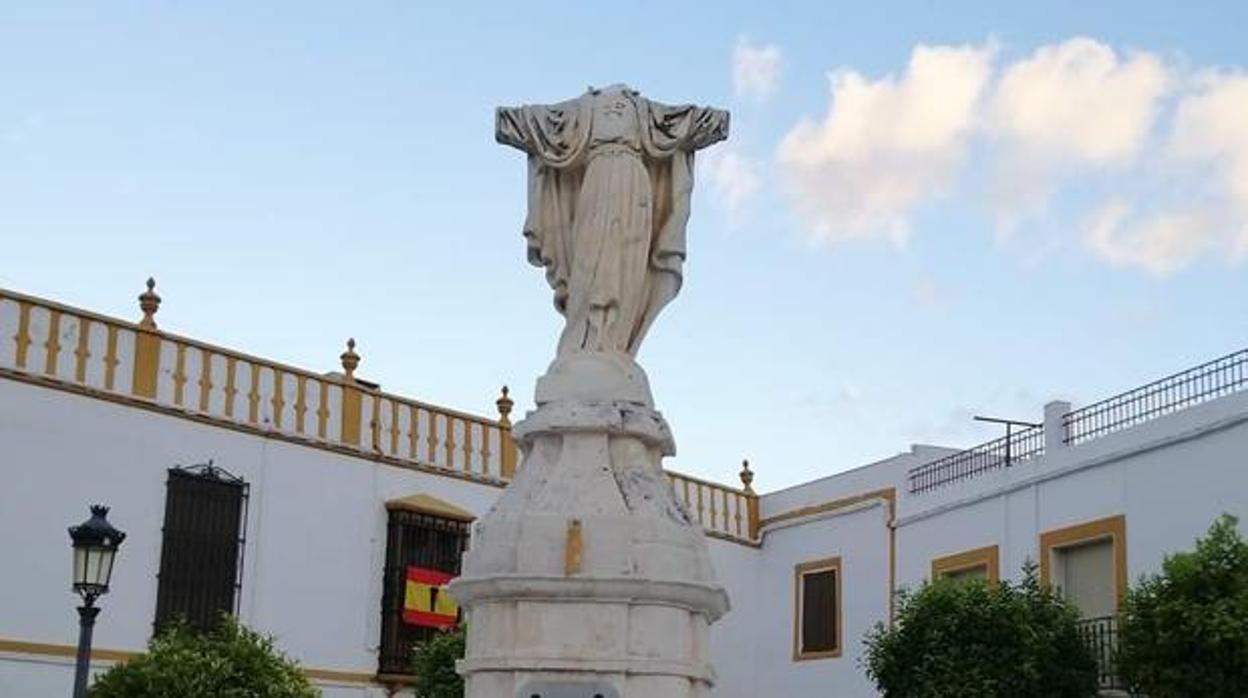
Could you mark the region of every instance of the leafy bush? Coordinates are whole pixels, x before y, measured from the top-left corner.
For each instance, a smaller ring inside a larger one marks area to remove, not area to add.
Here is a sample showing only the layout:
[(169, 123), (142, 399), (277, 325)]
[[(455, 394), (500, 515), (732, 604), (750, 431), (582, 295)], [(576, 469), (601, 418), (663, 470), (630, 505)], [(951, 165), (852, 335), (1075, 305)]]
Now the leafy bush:
[(99, 677), (88, 693), (92, 698), (315, 698), (320, 695), (296, 665), (275, 648), (273, 639), (246, 628), (229, 616), (225, 616), (217, 628), (208, 632), (200, 632), (184, 624), (174, 624), (151, 640), (146, 653), (110, 669)]
[(1097, 694), (1097, 664), (1077, 634), (1078, 611), (1037, 580), (1035, 563), (1026, 563), (1022, 582), (991, 585), (983, 580), (939, 580), (925, 584), (914, 593), (901, 592), (896, 622), (892, 629), (880, 624), (866, 637), (865, 669), (885, 698), (1083, 698)]
[(1127, 595), (1120, 634), (1119, 669), (1129, 684), (1153, 698), (1191, 697), (1226, 698), (1248, 695), (1248, 545), (1237, 531), (1235, 518), (1224, 514), (1196, 544), (1196, 550), (1166, 557), (1161, 574), (1142, 579)]
[(453, 630), (436, 633), (431, 639), (417, 645), (414, 650), (413, 669), (415, 680), (413, 687), (416, 698), (464, 698), (464, 682), (455, 669), (456, 660), (464, 658), (466, 639), (466, 632), (463, 625)]

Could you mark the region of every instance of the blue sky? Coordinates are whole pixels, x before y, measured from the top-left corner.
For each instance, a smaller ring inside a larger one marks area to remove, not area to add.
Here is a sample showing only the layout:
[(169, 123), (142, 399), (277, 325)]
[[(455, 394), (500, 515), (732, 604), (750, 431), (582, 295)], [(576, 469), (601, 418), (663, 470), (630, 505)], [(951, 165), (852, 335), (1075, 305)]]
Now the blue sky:
[(764, 490), (860, 465), (924, 442), (969, 446), (998, 432), (969, 420), (974, 412), (1037, 420), (1047, 399), (1093, 400), (1248, 345), (1248, 128), (1246, 4), (1114, 3), (715, 3), (700, 7), (658, 3), (9, 3), (0, 6), (0, 286), (131, 318), (145, 277), (159, 280), (162, 328), (317, 370), (333, 369), (346, 336), (358, 339), (362, 374), (392, 391), (469, 410), (488, 412), (500, 384), (509, 383), (522, 407), (552, 354), (559, 325), (540, 271), (525, 265), (521, 236), (525, 170), (521, 155), (492, 141), (493, 106), (568, 99), (590, 85), (626, 81), (654, 99), (731, 108), (733, 135), (700, 161), (684, 290), (659, 320), (640, 357), (679, 443), (675, 469), (733, 482), (742, 457), (750, 457)]

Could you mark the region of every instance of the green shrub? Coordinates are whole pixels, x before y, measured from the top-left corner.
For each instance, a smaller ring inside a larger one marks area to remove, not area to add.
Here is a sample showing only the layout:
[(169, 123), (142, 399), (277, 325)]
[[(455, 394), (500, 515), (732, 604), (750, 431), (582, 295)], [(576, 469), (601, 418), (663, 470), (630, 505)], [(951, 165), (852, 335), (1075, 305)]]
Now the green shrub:
[(227, 615), (214, 631), (200, 632), (184, 624), (174, 624), (150, 641), (147, 653), (113, 667), (99, 677), (88, 693), (91, 698), (315, 698), (320, 695), (296, 665), (275, 648), (273, 640), (241, 625)]
[(455, 669), (456, 660), (464, 658), (466, 635), (465, 627), (461, 626), (453, 630), (436, 633), (431, 639), (416, 645), (413, 656), (414, 690), (416, 698), (464, 698), (464, 682)]
[(1161, 574), (1143, 578), (1128, 594), (1122, 617), (1119, 645), (1119, 669), (1129, 684), (1153, 698), (1176, 698), (1181, 697), (1228, 698), (1248, 695), (1248, 545), (1237, 531), (1235, 518), (1224, 514), (1196, 544), (1196, 550), (1167, 556)]
[(982, 580), (939, 580), (925, 584), (914, 593), (901, 592), (895, 624), (891, 629), (879, 623), (866, 637), (865, 669), (885, 698), (1083, 698), (1097, 694), (1097, 664), (1077, 634), (1078, 611), (1037, 581), (1035, 564), (1027, 562), (1022, 582), (992, 585)]

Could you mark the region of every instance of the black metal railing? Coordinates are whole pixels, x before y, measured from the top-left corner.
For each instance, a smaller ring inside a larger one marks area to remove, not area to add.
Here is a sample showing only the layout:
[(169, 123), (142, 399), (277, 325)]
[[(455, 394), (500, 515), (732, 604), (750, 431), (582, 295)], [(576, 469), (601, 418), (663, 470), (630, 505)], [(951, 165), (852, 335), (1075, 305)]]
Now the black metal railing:
[(1098, 682), (1101, 690), (1121, 690), (1125, 688), (1117, 672), (1116, 654), (1118, 645), (1118, 620), (1116, 616), (1106, 616), (1082, 619), (1077, 626), (1079, 636), (1097, 662)]
[(923, 493), (956, 482), (976, 477), (984, 473), (1013, 465), (1042, 455), (1044, 450), (1044, 426), (1034, 426), (944, 457), (910, 470), (908, 475), (909, 491), (914, 494)]
[(1166, 414), (1243, 390), (1248, 384), (1248, 350), (1242, 350), (1068, 413), (1063, 416), (1064, 442), (1068, 444), (1078, 444), (1099, 436), (1124, 429)]

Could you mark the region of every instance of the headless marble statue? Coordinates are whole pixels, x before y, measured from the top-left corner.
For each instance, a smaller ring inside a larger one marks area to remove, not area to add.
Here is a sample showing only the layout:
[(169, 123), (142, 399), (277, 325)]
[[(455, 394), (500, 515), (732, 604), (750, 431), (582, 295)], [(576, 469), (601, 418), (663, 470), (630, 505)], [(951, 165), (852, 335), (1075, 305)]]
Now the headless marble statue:
[(496, 139), (528, 153), (528, 212), (524, 227), (530, 263), (544, 267), (554, 294), (554, 305), (567, 320), (558, 345), (558, 361), (578, 352), (635, 355), (656, 315), (680, 291), (692, 181), (694, 151), (727, 138), (729, 117), (727, 111), (695, 106), (668, 106), (646, 99), (624, 85), (614, 85), (559, 104), (498, 108)]

